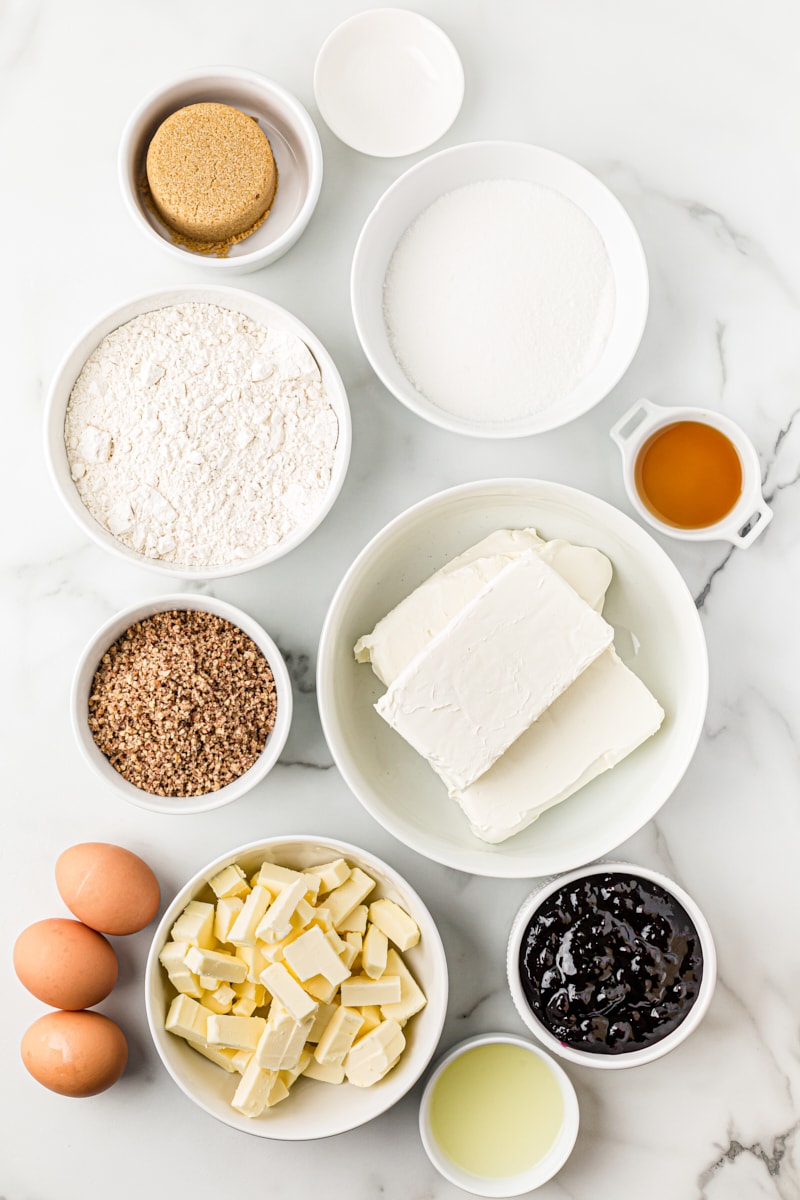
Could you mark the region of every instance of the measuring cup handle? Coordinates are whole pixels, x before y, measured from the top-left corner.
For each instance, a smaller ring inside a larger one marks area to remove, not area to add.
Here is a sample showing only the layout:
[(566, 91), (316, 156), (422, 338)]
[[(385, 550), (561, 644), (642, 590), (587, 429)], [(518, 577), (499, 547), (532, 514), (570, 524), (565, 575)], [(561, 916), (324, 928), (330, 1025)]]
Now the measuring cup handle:
[(659, 411), (658, 407), (646, 399), (641, 399), (630, 408), (609, 431), (609, 435), (620, 448), (624, 448), (629, 439), (634, 435), (646, 419)]
[(755, 496), (750, 515), (729, 536), (732, 543), (736, 546), (742, 548), (747, 548), (760, 536), (772, 520), (774, 514), (759, 490)]

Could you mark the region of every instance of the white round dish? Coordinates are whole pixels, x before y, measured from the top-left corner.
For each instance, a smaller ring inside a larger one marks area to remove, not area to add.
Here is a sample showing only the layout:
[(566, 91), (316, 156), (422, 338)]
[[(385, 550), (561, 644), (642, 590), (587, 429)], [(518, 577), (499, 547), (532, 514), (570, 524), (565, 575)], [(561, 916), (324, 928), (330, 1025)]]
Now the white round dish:
[[(540, 1187), (555, 1175), (567, 1161), (576, 1141), (579, 1127), (579, 1107), (574, 1087), (562, 1067), (528, 1040), (514, 1035), (501, 1033), (487, 1033), (466, 1039), (453, 1047), (438, 1061), (426, 1084), (420, 1106), (419, 1120), (420, 1136), (429, 1159), (443, 1177), (466, 1192), (485, 1197), (511, 1197), (525, 1194)], [(478, 1176), (459, 1167), (442, 1151), (433, 1134), (431, 1126), (431, 1105), (434, 1087), (445, 1069), (457, 1058), (476, 1047), (498, 1043), (520, 1047), (545, 1062), (559, 1086), (564, 1110), (561, 1128), (551, 1148), (543, 1158), (526, 1172), (501, 1178)]]
[[(89, 764), (122, 799), (150, 811), (176, 815), (203, 812), (221, 807), (239, 798), (262, 781), (276, 763), (285, 745), (291, 724), (293, 707), (291, 682), (284, 659), (276, 643), (256, 621), (239, 608), (213, 597), (194, 594), (171, 594), (126, 608), (107, 621), (90, 640), (81, 655), (73, 678), (70, 703), (73, 730), (79, 746)], [(126, 780), (111, 764), (95, 743), (88, 722), (88, 702), (94, 675), (104, 653), (133, 624), (155, 614), (172, 610), (187, 610), (209, 612), (242, 629), (260, 649), (272, 670), (276, 688), (277, 708), (275, 724), (258, 759), (243, 775), (219, 790), (192, 797), (165, 797), (146, 792)]]
[[(706, 918), (692, 897), (666, 876), (650, 869), (623, 862), (600, 862), (546, 881), (526, 898), (512, 923), (507, 952), (507, 977), (513, 1001), (519, 1015), (527, 1027), (547, 1050), (574, 1064), (605, 1070), (617, 1070), (646, 1064), (661, 1058), (686, 1040), (699, 1025), (709, 1008), (716, 984), (716, 952), (713, 937)], [(561, 1042), (539, 1021), (527, 1003), (520, 979), (519, 958), (523, 938), (527, 927), (539, 906), (552, 894), (571, 882), (591, 875), (618, 872), (637, 876), (659, 885), (681, 904), (695, 926), (700, 942), (703, 960), (703, 975), (696, 1000), (681, 1023), (660, 1041), (627, 1053), (605, 1054), (587, 1052)]]
[[(414, 413), (449, 431), (478, 437), (507, 438), (526, 436), (559, 427), (584, 414), (608, 394), (627, 369), (639, 345), (647, 316), (649, 289), (647, 267), (642, 246), (630, 217), (615, 196), (591, 173), (573, 161), (542, 147), (512, 142), (476, 142), (441, 151), (415, 165), (389, 187), (366, 220), (355, 249), (351, 274), (351, 301), (357, 333), (370, 364), (387, 389)], [(486, 420), (474, 421), (451, 414), (434, 404), (409, 381), (392, 350), (384, 317), (384, 283), (388, 265), (400, 238), (413, 221), (438, 198), (462, 186), (486, 180), (520, 180), (554, 189), (578, 206), (593, 223), (604, 241), (614, 276), (616, 300), (612, 329), (599, 361), (564, 400), (531, 415), (507, 421)]]
[(334, 134), (348, 146), (375, 157), (399, 157), (425, 149), (441, 137), (453, 123), (461, 107), (464, 90), (463, 66), (454, 45), (440, 27), (421, 14), (404, 9), (380, 8), (356, 14), (339, 25), (326, 39), (317, 57), (314, 73), (314, 93), (321, 115)]
[[(421, 898), (396, 871), (376, 856), (350, 844), (324, 837), (288, 835), (247, 844), (224, 854), (195, 874), (168, 906), (156, 930), (146, 966), (145, 985), (146, 1009), (151, 1035), (164, 1066), (183, 1092), (202, 1109), (230, 1127), (262, 1137), (290, 1141), (314, 1140), (351, 1130), (380, 1115), (400, 1100), (419, 1078), (434, 1054), (443, 1027), (448, 997), (448, 967), (436, 923)], [(159, 963), (158, 954), (169, 937), (171, 927), (189, 900), (214, 898), (206, 882), (227, 864), (239, 863), (249, 875), (266, 860), (297, 870), (342, 857), (377, 880), (374, 898), (387, 897), (402, 905), (420, 926), (421, 941), (403, 956), (429, 1002), (405, 1027), (407, 1046), (397, 1066), (382, 1080), (367, 1089), (345, 1083), (338, 1086), (299, 1080), (289, 1099), (257, 1118), (248, 1119), (229, 1106), (240, 1076), (227, 1074), (192, 1050), (182, 1039), (165, 1031), (164, 1022), (173, 991)]]
[[(742, 429), (725, 415), (706, 408), (685, 406), (667, 408), (643, 398), (632, 406), (609, 431), (609, 435), (619, 448), (622, 458), (623, 479), (629, 500), (639, 516), (660, 532), (674, 538), (690, 541), (725, 540), (740, 548), (748, 548), (764, 531), (772, 520), (773, 512), (765, 500), (762, 491), (760, 462), (753, 444)], [(738, 455), (742, 471), (741, 495), (731, 511), (717, 523), (699, 528), (680, 528), (660, 520), (643, 502), (636, 485), (636, 464), (639, 453), (648, 439), (661, 429), (681, 421), (702, 423), (717, 429), (732, 443)]]
[[(318, 338), (300, 321), (286, 310), (261, 296), (238, 288), (211, 284), (161, 290), (140, 296), (106, 313), (83, 334), (67, 353), (57, 369), (48, 393), (45, 410), (45, 454), (51, 478), (62, 501), (84, 532), (99, 545), (118, 556), (166, 576), (184, 579), (207, 580), (237, 575), (268, 564), (282, 557), (304, 541), (319, 525), (332, 507), (342, 487), (349, 462), (351, 443), (351, 417), (344, 385), (332, 359)], [(148, 557), (129, 548), (96, 521), (84, 505), (72, 479), (64, 439), (65, 416), (71, 392), (86, 360), (107, 334), (138, 315), (164, 307), (194, 302), (211, 304), (244, 314), (260, 324), (291, 332), (306, 344), (319, 366), (326, 395), (337, 417), (339, 432), (329, 487), (324, 502), (309, 521), (298, 526), (290, 536), (250, 558), (230, 563), (205, 567), (190, 566)]]
[[(373, 538), (350, 567), (332, 600), (322, 631), (318, 661), (318, 698), (324, 732), (336, 764), (353, 793), (378, 822), (401, 841), (431, 859), (473, 874), (517, 878), (546, 875), (571, 869), (609, 852), (650, 820), (674, 790), (686, 770), (702, 730), (708, 694), (708, 659), (702, 628), (693, 600), (678, 570), (652, 537), (631, 519), (598, 498), (562, 485), (527, 479), (498, 479), (461, 485), (424, 500), (402, 513)], [(384, 689), (368, 665), (354, 661), (355, 641), (445, 562), (496, 529), (534, 527), (547, 539), (559, 538), (599, 549), (609, 557), (615, 572), (602, 613), (614, 628), (617, 652), (654, 694), (666, 712), (661, 730), (631, 755), (504, 843), (489, 846), (473, 836), (462, 813), (427, 764), (372, 708)]]
[[(286, 89), (253, 71), (235, 67), (205, 67), (184, 72), (145, 97), (131, 115), (124, 129), (118, 155), (118, 174), (124, 202), (134, 222), (149, 242), (174, 258), (220, 276), (249, 273), (276, 261), (296, 243), (311, 219), (319, 197), (323, 173), (322, 152), (316, 128), (302, 104)], [(278, 172), (278, 187), (268, 218), (248, 237), (230, 247), (225, 258), (198, 252), (177, 243), (169, 230), (145, 199), (143, 187), (147, 149), (155, 132), (167, 117), (185, 106), (203, 101), (229, 104), (254, 117), (269, 140)]]

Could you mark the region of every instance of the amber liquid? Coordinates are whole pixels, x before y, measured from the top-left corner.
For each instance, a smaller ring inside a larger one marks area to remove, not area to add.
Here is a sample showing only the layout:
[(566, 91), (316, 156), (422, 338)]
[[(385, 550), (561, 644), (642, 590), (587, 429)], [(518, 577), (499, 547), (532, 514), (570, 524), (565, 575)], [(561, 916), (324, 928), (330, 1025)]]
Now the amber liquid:
[(731, 441), (715, 427), (696, 421), (679, 421), (658, 430), (644, 443), (636, 459), (634, 473), (636, 488), (643, 503), (658, 518), (666, 524), (685, 529), (695, 529), (714, 525), (731, 511), (740, 497), (742, 488), (742, 466), (737, 450)]

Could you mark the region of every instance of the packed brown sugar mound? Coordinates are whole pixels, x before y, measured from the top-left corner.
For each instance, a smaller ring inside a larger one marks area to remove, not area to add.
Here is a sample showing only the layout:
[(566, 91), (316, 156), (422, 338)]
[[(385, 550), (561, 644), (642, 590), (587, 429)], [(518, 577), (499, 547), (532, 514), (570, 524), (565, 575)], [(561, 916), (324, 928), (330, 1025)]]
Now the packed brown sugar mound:
[(146, 161), (147, 186), (156, 211), (173, 232), (190, 247), (215, 253), (252, 233), (268, 215), (277, 188), (277, 170), (269, 142), (256, 120), (232, 106), (207, 102), (187, 106), (170, 115), (157, 130), (148, 149)]

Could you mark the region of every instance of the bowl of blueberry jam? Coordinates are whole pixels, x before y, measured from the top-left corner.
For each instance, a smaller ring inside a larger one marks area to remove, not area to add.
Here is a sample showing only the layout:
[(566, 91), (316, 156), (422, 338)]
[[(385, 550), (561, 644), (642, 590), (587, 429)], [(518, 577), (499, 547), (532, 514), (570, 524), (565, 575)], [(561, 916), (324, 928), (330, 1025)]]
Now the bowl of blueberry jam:
[(629, 864), (600, 862), (546, 881), (525, 900), (514, 921), (508, 945), (507, 966), (512, 999), (524, 1023), (547, 1049), (577, 1064), (613, 1069), (643, 1064), (667, 1054), (695, 1029), (709, 1007), (716, 980), (716, 955), (711, 931), (700, 909), (685, 891), (660, 873)]

